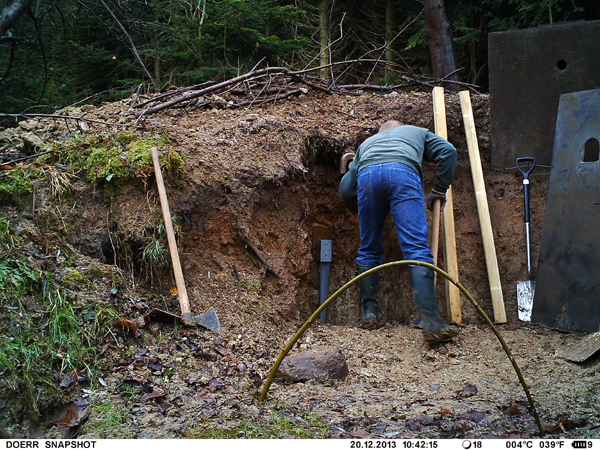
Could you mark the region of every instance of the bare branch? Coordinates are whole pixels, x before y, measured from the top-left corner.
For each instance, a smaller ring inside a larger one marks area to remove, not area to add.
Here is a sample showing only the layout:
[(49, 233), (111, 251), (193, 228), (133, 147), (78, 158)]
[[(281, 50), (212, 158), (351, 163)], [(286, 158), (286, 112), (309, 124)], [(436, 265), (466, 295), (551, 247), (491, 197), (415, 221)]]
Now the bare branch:
[(113, 12), (104, 1), (105, 0), (100, 0), (109, 13), (122, 30), (128, 39), (131, 45), (131, 49), (142, 68), (152, 83), (155, 88), (158, 89), (158, 85), (154, 79), (145, 66), (143, 62), (131, 37), (118, 19)]
[(19, 118), (30, 119), (39, 118), (39, 117), (56, 119), (71, 120), (89, 123), (107, 125), (107, 126), (124, 127), (134, 127), (134, 125), (128, 124), (122, 124), (106, 122), (82, 117), (62, 115), (46, 114), (37, 114), (33, 113), (21, 114), (16, 114), (0, 113), (0, 117), (8, 117), (17, 119)]

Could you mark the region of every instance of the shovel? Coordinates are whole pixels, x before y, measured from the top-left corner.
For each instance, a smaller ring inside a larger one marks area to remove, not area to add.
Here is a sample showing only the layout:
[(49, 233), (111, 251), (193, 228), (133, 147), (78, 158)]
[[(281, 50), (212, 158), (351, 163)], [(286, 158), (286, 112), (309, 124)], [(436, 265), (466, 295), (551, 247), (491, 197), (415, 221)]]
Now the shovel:
[(532, 267), (531, 248), (530, 225), (530, 204), (529, 181), (529, 176), (535, 168), (536, 162), (534, 157), (523, 157), (516, 160), (517, 167), (524, 177), (523, 181), (525, 202), (525, 220), (526, 236), (527, 258), (528, 281), (517, 281), (518, 316), (521, 321), (530, 321), (532, 312), (533, 301), (535, 288), (535, 284), (532, 280)]
[(188, 326), (195, 326), (199, 325), (220, 333), (220, 322), (213, 307), (206, 313), (200, 316), (195, 317), (191, 312), (186, 288), (177, 248), (167, 196), (159, 160), (158, 147), (153, 147), (151, 151), (159, 194), (168, 241), (171, 258), (175, 276), (181, 311), (181, 317), (175, 315), (163, 310), (158, 310), (151, 311), (148, 315), (149, 318), (162, 321), (173, 322), (177, 320)]

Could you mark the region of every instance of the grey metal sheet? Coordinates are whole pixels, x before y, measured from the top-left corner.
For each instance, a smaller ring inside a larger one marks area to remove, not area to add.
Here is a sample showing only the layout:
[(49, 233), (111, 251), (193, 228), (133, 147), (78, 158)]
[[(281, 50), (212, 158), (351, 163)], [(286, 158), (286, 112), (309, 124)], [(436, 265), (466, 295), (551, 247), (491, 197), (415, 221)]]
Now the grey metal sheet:
[(537, 273), (532, 316), (532, 321), (565, 331), (586, 333), (598, 331), (600, 323), (600, 161), (599, 153), (600, 142), (600, 89), (561, 95), (559, 104), (545, 218)]

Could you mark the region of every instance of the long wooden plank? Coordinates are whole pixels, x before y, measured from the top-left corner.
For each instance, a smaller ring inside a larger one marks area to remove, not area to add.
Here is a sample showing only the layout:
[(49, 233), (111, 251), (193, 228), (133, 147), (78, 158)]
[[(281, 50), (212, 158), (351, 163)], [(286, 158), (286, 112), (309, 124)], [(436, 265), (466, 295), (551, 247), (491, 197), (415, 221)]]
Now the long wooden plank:
[[(447, 205), (443, 212), (442, 220), (442, 224), (444, 240), (444, 256), (446, 263), (446, 272), (459, 282), (459, 274), (457, 253), (455, 227), (453, 208), (449, 207), (453, 202), (453, 192), (451, 188), (447, 190)], [(460, 290), (452, 283), (446, 280), (446, 296), (448, 304), (448, 320), (452, 323), (462, 324), (463, 320), (462, 315), (462, 306)]]
[[(444, 247), (444, 260), (446, 264), (446, 272), (458, 281), (459, 277), (457, 253), (456, 247), (455, 226), (453, 208), (453, 194), (451, 186), (446, 193), (447, 198), (445, 207), (442, 212), (442, 227)], [(433, 106), (435, 133), (447, 140), (448, 138), (444, 92), (444, 87), (435, 87), (433, 90)], [(445, 282), (448, 319), (450, 323), (462, 324), (462, 308), (460, 290), (453, 284), (446, 280)]]
[[(433, 102), (434, 124), (436, 134), (437, 134), (447, 140), (447, 132), (444, 137), (444, 133), (446, 129), (446, 121), (444, 97), (444, 91), (443, 87), (435, 87), (433, 90)], [(436, 201), (433, 206), (432, 227), (432, 242), (431, 246), (433, 255), (434, 263), (437, 266), (438, 253), (439, 249), (439, 236), (441, 212), (441, 201)]]
[(484, 250), (492, 300), (495, 323), (504, 323), (507, 321), (498, 266), (493, 234), (480, 155), (477, 138), (473, 113), (471, 103), (469, 91), (460, 91), (460, 100), (467, 141), (468, 150), (471, 169), (475, 190), (477, 206), (482, 233)]

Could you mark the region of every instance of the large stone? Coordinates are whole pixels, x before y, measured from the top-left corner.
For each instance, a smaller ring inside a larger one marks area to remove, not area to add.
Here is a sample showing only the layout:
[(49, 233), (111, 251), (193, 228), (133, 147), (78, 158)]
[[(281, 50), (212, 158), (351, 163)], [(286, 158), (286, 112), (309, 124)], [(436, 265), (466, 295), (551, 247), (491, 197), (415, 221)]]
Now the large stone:
[(345, 379), (349, 372), (347, 361), (341, 349), (336, 347), (325, 353), (313, 351), (287, 356), (282, 363), (277, 373), (277, 378), (285, 381), (298, 382), (302, 382), (310, 380), (320, 380)]

